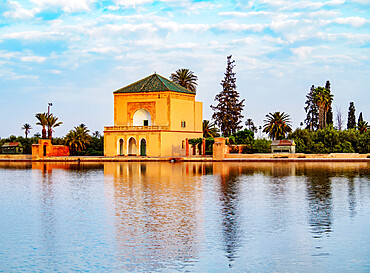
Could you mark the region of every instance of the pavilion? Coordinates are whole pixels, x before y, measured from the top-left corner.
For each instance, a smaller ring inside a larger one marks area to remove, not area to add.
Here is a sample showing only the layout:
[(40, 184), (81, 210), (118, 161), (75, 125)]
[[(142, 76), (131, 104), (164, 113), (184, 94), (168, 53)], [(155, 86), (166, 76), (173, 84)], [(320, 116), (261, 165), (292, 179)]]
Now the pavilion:
[(187, 138), (203, 138), (202, 125), (202, 103), (195, 101), (195, 97), (196, 93), (185, 88), (155, 73), (145, 78), (113, 92), (114, 96), (114, 126), (108, 126), (104, 128), (104, 150), (105, 156), (185, 156), (187, 147)]

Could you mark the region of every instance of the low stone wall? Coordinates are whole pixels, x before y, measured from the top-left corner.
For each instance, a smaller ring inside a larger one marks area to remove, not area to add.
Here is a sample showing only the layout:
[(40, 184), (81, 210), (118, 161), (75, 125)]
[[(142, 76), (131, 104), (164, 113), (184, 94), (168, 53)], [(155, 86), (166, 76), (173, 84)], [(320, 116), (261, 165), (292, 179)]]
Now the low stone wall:
[(342, 159), (363, 158), (368, 158), (369, 154), (347, 153), (343, 153), (321, 154), (312, 154), (294, 153), (296, 154), (288, 153), (279, 153), (257, 154), (231, 154), (229, 153), (225, 155), (225, 158), (232, 159), (240, 159), (244, 158), (249, 159), (247, 158), (254, 159), (260, 159), (281, 158), (307, 158), (311, 159), (320, 158), (326, 158), (331, 159), (329, 158), (336, 159), (334, 158)]
[(70, 156), (69, 147), (61, 145), (52, 145), (51, 140), (49, 139), (40, 139), (38, 144), (33, 144), (32, 147), (32, 158), (35, 159), (46, 157), (66, 156)]
[(0, 160), (2, 159), (19, 160), (29, 160), (33, 157), (29, 154), (14, 154), (16, 155), (10, 154), (0, 154)]

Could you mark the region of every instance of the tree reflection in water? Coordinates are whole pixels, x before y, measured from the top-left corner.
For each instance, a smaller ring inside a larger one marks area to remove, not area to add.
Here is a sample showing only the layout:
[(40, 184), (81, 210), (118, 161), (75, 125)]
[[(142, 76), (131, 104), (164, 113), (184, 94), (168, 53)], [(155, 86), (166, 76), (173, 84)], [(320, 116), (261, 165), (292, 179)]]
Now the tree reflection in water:
[(325, 234), (329, 234), (332, 230), (331, 231), (332, 223), (332, 202), (331, 183), (329, 174), (324, 171), (319, 172), (311, 173), (307, 174), (306, 182), (308, 206), (308, 221), (314, 238), (321, 238)]
[(221, 192), (220, 199), (222, 222), (222, 231), (226, 256), (229, 261), (229, 267), (232, 267), (232, 262), (237, 258), (236, 254), (238, 249), (241, 245), (241, 235), (240, 220), (239, 195), (240, 197), (239, 188), (239, 184), (240, 170), (237, 168), (231, 168), (228, 173), (221, 174)]
[(354, 182), (354, 177), (348, 177), (348, 200), (350, 216), (353, 219), (356, 215), (356, 194)]

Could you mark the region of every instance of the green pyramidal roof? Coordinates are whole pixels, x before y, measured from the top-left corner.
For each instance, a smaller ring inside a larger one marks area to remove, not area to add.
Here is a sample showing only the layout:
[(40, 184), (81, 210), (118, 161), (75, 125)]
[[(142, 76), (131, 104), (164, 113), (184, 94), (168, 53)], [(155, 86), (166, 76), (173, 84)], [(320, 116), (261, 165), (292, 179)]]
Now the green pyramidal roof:
[(159, 75), (155, 73), (147, 77), (129, 85), (113, 92), (114, 93), (130, 93), (147, 92), (151, 92), (170, 91), (189, 94), (196, 94), (196, 93), (185, 88)]

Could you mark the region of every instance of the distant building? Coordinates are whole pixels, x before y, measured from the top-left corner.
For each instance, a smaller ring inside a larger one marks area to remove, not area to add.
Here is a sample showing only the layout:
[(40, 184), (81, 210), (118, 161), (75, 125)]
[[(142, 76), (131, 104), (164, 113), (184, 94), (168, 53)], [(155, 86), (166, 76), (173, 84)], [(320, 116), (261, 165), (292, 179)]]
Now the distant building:
[(3, 154), (22, 154), (24, 149), (21, 144), (20, 142), (8, 142), (4, 144), (1, 149)]
[(271, 144), (271, 152), (274, 153), (295, 153), (295, 148), (296, 144), (295, 144), (294, 140), (273, 140)]
[(195, 92), (189, 90), (157, 74), (153, 74), (141, 80), (113, 92), (114, 96), (114, 126), (105, 127), (104, 132), (104, 150), (105, 156), (129, 155), (140, 156), (182, 156), (186, 155), (186, 139), (195, 138), (202, 138), (203, 134), (202, 129), (202, 103), (195, 101)]

